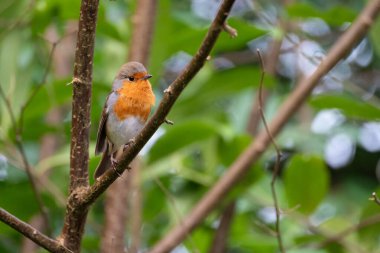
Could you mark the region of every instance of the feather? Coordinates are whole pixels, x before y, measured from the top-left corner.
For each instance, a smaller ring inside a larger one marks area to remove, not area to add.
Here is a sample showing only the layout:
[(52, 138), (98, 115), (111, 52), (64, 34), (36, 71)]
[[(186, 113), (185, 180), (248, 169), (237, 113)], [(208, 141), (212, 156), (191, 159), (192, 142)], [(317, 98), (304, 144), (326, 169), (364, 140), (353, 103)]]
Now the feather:
[(109, 96), (107, 96), (106, 102), (103, 109), (102, 114), (102, 116), (99, 125), (97, 135), (97, 140), (95, 150), (95, 155), (97, 155), (104, 152), (104, 153), (108, 153), (106, 152), (105, 152), (107, 148), (107, 141), (106, 128), (106, 124), (108, 117), (108, 110), (107, 105)]

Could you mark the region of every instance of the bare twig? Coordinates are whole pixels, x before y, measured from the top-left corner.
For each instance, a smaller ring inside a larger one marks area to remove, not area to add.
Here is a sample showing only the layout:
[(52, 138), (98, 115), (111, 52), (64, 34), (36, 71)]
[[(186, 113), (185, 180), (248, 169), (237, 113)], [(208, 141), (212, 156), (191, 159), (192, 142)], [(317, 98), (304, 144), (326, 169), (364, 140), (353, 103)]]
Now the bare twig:
[(18, 219), (14, 216), (6, 211), (0, 207), (0, 220), (11, 227), (18, 231), (39, 245), (48, 250), (55, 253), (71, 253), (73, 252), (62, 245), (57, 241), (50, 238), (40, 232), (28, 224)]
[[(259, 107), (264, 108), (267, 100), (269, 96), (269, 91), (263, 87), (261, 91), (261, 95), (258, 92), (254, 101), (252, 104), (247, 127), (247, 132), (253, 135), (257, 135), (259, 125), (261, 117)], [(266, 53), (265, 58), (267, 63), (266, 68), (267, 73), (273, 76), (276, 74), (276, 68), (281, 47), (282, 42), (282, 38), (274, 38)], [(259, 96), (261, 96), (262, 103), (260, 106), (259, 102)], [(279, 26), (282, 26), (280, 22), (279, 21)]]
[(259, 86), (259, 111), (266, 131), (276, 151), (276, 162), (274, 168), (273, 175), (272, 173), (271, 188), (272, 196), (274, 203), (275, 210), (276, 216), (275, 229), (279, 247), (281, 252), (285, 253), (285, 249), (283, 245), (280, 227), (280, 211), (277, 196), (275, 185), (276, 179), (278, 175), (281, 157), (281, 152), (276, 143), (269, 129), (263, 110), (263, 106), (262, 90), (265, 73), (264, 63), (261, 54), (259, 50), (256, 51), (258, 55), (261, 68), (261, 74)]
[(73, 80), (72, 123), (71, 133), (70, 166), (70, 184), (69, 189), (70, 195), (67, 202), (64, 225), (62, 230), (61, 237), (65, 246), (74, 252), (79, 252), (88, 210), (88, 206), (81, 206), (81, 208), (76, 208), (76, 203), (81, 198), (81, 194), (86, 190), (89, 185), (88, 167), (89, 155), (89, 141), (90, 119), (92, 84), (92, 72), (95, 35), (99, 0), (82, 0), (81, 5), (75, 57)]
[[(380, 0), (371, 0), (353, 24), (339, 39), (334, 45), (319, 66), (312, 75), (307, 78), (302, 79), (297, 87), (289, 96), (280, 108), (268, 128), (273, 136), (277, 135), (291, 116), (292, 116), (303, 103), (316, 85), (322, 76), (329, 72), (337, 63), (340, 60), (362, 39), (372, 25), (380, 10)], [(154, 246), (150, 253), (159, 253), (168, 252), (181, 242), (187, 233), (193, 229), (216, 207), (219, 202), (227, 193), (245, 174), (258, 159), (270, 143), (270, 138), (264, 129), (257, 137), (254, 141), (235, 161), (232, 165), (220, 179), (198, 203), (185, 219), (182, 226), (178, 226), (174, 228), (160, 241)]]
[(368, 199), (374, 202), (378, 205), (380, 205), (380, 200), (376, 193), (377, 192), (374, 192), (370, 195), (372, 196)]
[(165, 123), (169, 125), (174, 125), (174, 122), (170, 120), (165, 118), (164, 123)]
[(238, 31), (234, 28), (229, 25), (228, 24), (226, 21), (223, 25), (223, 27), (224, 31), (228, 33), (232, 39), (233, 38), (234, 38), (238, 36)]

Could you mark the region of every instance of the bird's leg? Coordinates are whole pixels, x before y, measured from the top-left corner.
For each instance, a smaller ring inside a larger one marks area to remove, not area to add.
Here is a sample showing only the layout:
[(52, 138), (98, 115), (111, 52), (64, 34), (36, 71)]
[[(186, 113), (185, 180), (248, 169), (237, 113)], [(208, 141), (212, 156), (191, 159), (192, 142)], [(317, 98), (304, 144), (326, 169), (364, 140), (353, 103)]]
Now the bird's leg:
[(115, 156), (116, 152), (115, 152), (111, 154), (110, 158), (111, 164), (114, 169), (117, 167), (118, 163), (118, 161)]

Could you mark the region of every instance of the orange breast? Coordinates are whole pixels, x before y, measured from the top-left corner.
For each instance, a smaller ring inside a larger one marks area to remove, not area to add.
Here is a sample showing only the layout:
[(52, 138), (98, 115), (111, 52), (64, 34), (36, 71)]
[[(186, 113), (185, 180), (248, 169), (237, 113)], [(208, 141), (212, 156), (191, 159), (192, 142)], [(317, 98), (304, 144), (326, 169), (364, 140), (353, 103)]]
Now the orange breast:
[(114, 111), (117, 117), (121, 120), (131, 116), (138, 117), (143, 121), (146, 121), (150, 113), (151, 109), (155, 102), (155, 97), (150, 84), (148, 80), (142, 80), (134, 83), (128, 82), (124, 82), (122, 88), (116, 91), (119, 95), (119, 98), (115, 104)]

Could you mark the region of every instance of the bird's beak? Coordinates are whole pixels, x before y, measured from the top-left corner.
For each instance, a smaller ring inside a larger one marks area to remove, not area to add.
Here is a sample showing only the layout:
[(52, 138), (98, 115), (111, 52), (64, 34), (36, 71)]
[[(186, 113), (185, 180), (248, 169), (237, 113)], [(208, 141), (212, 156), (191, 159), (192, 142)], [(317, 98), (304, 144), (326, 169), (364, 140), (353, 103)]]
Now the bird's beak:
[(147, 76), (146, 74), (143, 78), (142, 76), (142, 80), (146, 80), (152, 77), (153, 76), (149, 74)]

